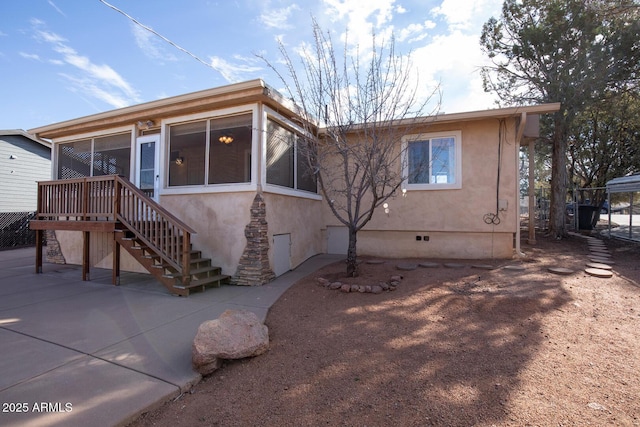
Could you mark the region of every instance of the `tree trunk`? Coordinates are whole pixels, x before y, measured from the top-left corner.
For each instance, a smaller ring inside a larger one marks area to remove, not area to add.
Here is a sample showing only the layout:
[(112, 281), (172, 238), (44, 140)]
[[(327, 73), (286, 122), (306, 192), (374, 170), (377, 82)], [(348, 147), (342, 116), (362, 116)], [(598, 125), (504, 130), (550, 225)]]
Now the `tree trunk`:
[(347, 256), (347, 277), (355, 277), (358, 275), (357, 260), (356, 248), (357, 236), (357, 232), (354, 227), (349, 227), (349, 240)]
[(567, 162), (566, 123), (566, 119), (563, 117), (565, 113), (561, 111), (554, 114), (554, 128), (552, 158), (551, 193), (550, 220), (550, 234), (557, 239), (565, 237), (567, 233), (565, 215), (565, 210), (567, 187)]

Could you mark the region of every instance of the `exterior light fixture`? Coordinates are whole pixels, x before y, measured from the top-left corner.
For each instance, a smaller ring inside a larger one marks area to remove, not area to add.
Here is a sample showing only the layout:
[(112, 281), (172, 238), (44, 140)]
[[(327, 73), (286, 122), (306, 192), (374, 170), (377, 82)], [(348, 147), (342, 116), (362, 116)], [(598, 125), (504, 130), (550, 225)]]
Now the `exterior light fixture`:
[(9, 156), (9, 159), (17, 159), (18, 157), (12, 154)]
[(388, 203), (384, 203), (383, 206), (385, 214), (389, 215), (390, 210), (389, 209), (389, 205)]
[(175, 164), (178, 165), (182, 165), (184, 160), (184, 158), (182, 157), (177, 157), (175, 160)]
[(218, 141), (227, 145), (231, 143), (234, 139), (232, 135), (223, 135), (219, 137)]
[(148, 129), (154, 126), (155, 124), (156, 123), (152, 120), (141, 121), (143, 120), (137, 122), (137, 127), (141, 129)]
[(403, 188), (402, 191), (402, 197), (406, 197), (407, 190), (405, 189), (407, 188)]

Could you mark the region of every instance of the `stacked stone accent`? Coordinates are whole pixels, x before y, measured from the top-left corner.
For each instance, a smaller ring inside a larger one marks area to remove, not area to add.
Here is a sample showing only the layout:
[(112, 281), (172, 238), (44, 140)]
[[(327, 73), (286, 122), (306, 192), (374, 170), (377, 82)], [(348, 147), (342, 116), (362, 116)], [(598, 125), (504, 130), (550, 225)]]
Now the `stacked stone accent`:
[(50, 263), (61, 264), (66, 264), (66, 261), (63, 255), (58, 241), (54, 230), (45, 230), (46, 248), (46, 261)]
[(275, 274), (270, 267), (268, 255), (269, 248), (268, 229), (266, 218), (266, 205), (260, 193), (257, 193), (250, 210), (251, 214), (251, 219), (249, 224), (245, 228), (245, 235), (247, 242), (236, 272), (231, 281), (233, 284), (247, 286), (259, 286), (269, 282), (275, 278)]

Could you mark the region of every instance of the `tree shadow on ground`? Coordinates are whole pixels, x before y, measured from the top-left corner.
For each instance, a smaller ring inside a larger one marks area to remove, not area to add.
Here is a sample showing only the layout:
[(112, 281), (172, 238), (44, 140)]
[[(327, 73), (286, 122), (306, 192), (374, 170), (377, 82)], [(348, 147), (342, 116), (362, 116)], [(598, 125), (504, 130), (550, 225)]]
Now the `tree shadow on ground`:
[[(482, 272), (466, 269), (441, 272), (436, 282), (425, 270), (407, 273), (398, 290), (379, 295), (363, 294), (347, 294), (318, 287), (312, 278), (302, 281), (289, 290), (272, 309), (267, 320), (270, 330), (271, 348), (268, 353), (255, 359), (230, 363), (224, 369), (243, 387), (246, 400), (227, 407), (216, 397), (215, 409), (204, 420), (227, 419), (233, 406), (237, 425), (391, 425), (415, 426), (430, 425), (490, 425), (508, 417), (507, 404), (518, 388), (520, 374), (535, 355), (545, 338), (540, 322), (544, 316), (568, 303), (571, 299), (559, 280), (533, 273), (514, 275), (500, 271)], [(221, 372), (220, 388), (224, 389), (227, 376)], [(286, 359), (276, 356), (276, 352), (287, 355)], [(289, 418), (295, 413), (295, 422)]]

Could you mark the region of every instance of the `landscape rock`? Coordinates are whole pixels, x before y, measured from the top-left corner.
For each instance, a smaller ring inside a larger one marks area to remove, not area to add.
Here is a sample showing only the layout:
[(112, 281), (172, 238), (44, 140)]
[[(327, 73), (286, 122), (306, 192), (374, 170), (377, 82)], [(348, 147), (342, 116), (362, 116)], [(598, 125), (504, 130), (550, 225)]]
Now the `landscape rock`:
[(403, 276), (399, 275), (394, 275), (390, 277), (390, 280), (393, 281), (400, 282), (403, 278)]
[(358, 292), (359, 290), (359, 285), (353, 284), (352, 283), (350, 291), (353, 292)]
[(375, 294), (379, 294), (382, 293), (383, 289), (381, 286), (377, 285), (372, 285), (371, 288), (371, 292)]
[(268, 349), (269, 343), (268, 329), (253, 312), (246, 310), (227, 310), (217, 319), (204, 322), (199, 327), (192, 346), (192, 365), (201, 375), (208, 375), (220, 367), (223, 359), (240, 359), (260, 355)]
[(326, 287), (330, 284), (329, 280), (326, 279), (321, 277), (317, 277), (319, 278), (316, 278), (317, 283), (321, 286), (325, 286)]
[(340, 292), (349, 293), (351, 290), (351, 285), (347, 284), (343, 284), (340, 289), (342, 291)]
[(343, 284), (340, 282), (334, 282), (329, 285), (329, 289), (336, 290), (341, 288)]

